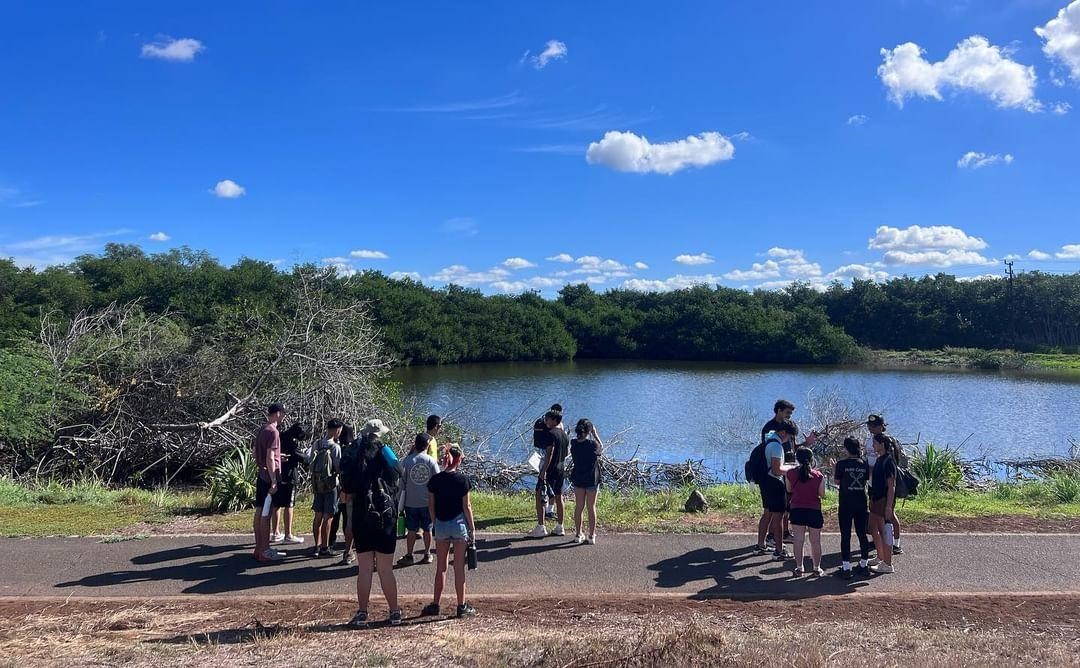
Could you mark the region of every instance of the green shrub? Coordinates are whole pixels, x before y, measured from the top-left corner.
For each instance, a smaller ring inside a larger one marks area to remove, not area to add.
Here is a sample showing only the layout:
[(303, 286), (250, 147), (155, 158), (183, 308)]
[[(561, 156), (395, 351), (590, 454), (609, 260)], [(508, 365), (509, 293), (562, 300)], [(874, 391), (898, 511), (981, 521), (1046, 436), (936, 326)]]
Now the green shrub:
[(940, 448), (929, 442), (924, 450), (917, 450), (910, 460), (910, 471), (920, 480), (921, 488), (929, 491), (940, 490), (956, 490), (963, 486), (963, 473), (957, 452), (946, 448)]
[(231, 512), (240, 510), (253, 506), (255, 491), (254, 481), (257, 474), (257, 463), (246, 451), (236, 448), (233, 455), (226, 457), (206, 471), (205, 476), (210, 488), (210, 507), (215, 510)]
[(1057, 503), (1066, 504), (1073, 503), (1080, 500), (1080, 474), (1073, 472), (1062, 472), (1051, 475), (1047, 483), (1048, 490), (1053, 498)]

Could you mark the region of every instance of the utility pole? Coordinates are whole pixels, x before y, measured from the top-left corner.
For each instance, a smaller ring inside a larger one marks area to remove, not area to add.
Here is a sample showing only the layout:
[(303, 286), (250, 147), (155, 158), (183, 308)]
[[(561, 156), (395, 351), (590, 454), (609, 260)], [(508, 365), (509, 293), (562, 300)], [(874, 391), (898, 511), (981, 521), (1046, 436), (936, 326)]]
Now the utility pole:
[(1016, 307), (1014, 295), (1014, 286), (1015, 274), (1013, 268), (1013, 260), (1004, 260), (1007, 282), (1007, 307), (1009, 314), (1009, 329), (1008, 338), (1011, 349), (1016, 349)]

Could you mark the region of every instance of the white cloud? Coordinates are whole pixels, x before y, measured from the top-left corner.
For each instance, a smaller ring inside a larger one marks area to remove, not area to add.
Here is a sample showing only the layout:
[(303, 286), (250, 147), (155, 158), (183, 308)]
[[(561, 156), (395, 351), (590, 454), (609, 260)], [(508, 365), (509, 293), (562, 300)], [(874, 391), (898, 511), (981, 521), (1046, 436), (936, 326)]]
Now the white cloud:
[(572, 263), (574, 260), (573, 256), (567, 253), (559, 253), (559, 254), (546, 258), (547, 261), (563, 263)]
[(162, 242), (168, 241), (172, 238), (164, 232), (160, 231), (149, 235), (148, 238), (153, 241)]
[(888, 89), (890, 99), (901, 108), (908, 97), (943, 99), (942, 92), (948, 89), (971, 92), (984, 95), (1003, 108), (1023, 108), (1029, 111), (1038, 111), (1042, 105), (1035, 97), (1036, 75), (1033, 67), (1021, 65), (1011, 59), (1009, 51), (990, 44), (985, 37), (974, 35), (959, 43), (943, 61), (931, 63), (925, 59), (923, 49), (913, 42), (901, 44), (891, 50), (883, 48), (880, 52), (884, 61), (878, 68), (878, 76)]
[(198, 39), (188, 38), (174, 39), (166, 37), (156, 42), (144, 44), (141, 50), (142, 57), (159, 59), (177, 62), (191, 62), (197, 54), (205, 50), (205, 46)]
[(389, 278), (396, 280), (402, 280), (409, 279), (417, 282), (421, 281), (421, 274), (418, 272), (406, 272), (396, 271), (389, 274)]
[(1061, 247), (1060, 251), (1056, 252), (1054, 256), (1058, 259), (1067, 260), (1080, 260), (1080, 244), (1068, 244)]
[(1054, 103), (1051, 107), (1051, 112), (1056, 115), (1064, 115), (1068, 114), (1072, 107), (1070, 103), (1066, 102), (1060, 102)]
[(649, 267), (649, 265), (640, 261), (638, 261), (633, 264), (633, 268), (637, 270), (647, 270)]
[(828, 282), (835, 280), (853, 280), (851, 279), (882, 281), (887, 280), (889, 276), (887, 272), (875, 269), (869, 266), (862, 264), (850, 264), (839, 267), (825, 276), (825, 280)]
[(653, 144), (646, 138), (630, 132), (608, 131), (600, 141), (590, 143), (586, 152), (586, 159), (589, 164), (599, 164), (622, 172), (672, 174), (689, 167), (702, 167), (734, 158), (735, 149), (731, 141), (717, 132), (706, 132), (676, 141)]
[(540, 276), (522, 280), (510, 281), (501, 280), (490, 283), (491, 288), (504, 293), (518, 293), (528, 290), (548, 288), (558, 286), (563, 284), (563, 282), (552, 278)]
[(1027, 258), (1032, 260), (1043, 261), (1049, 260), (1053, 258), (1051, 254), (1041, 251), (1037, 249), (1033, 249), (1027, 253)]
[(689, 266), (703, 265), (713, 263), (716, 259), (707, 253), (703, 252), (701, 253), (692, 255), (690, 254), (680, 254), (673, 259), (677, 263)]
[(349, 253), (350, 257), (360, 259), (388, 259), (389, 257), (385, 252), (375, 250), (358, 249), (360, 250), (354, 250)]
[(623, 264), (611, 259), (605, 259), (595, 256), (581, 256), (574, 261), (580, 266), (580, 270), (574, 270), (579, 273), (593, 273), (603, 271), (621, 271), (628, 268)]
[(431, 281), (445, 283), (452, 283), (463, 286), (489, 284), (506, 278), (511, 274), (508, 270), (497, 267), (487, 271), (474, 272), (469, 270), (467, 266), (455, 264), (444, 268), (427, 279)]
[(750, 141), (754, 139), (753, 135), (747, 131), (741, 131), (731, 135), (730, 138), (731, 140), (740, 141)]
[(864, 125), (869, 119), (866, 115), (857, 114), (849, 117), (846, 121), (847, 125), (856, 126)]
[(533, 65), (537, 69), (542, 69), (548, 65), (552, 61), (565, 58), (568, 52), (566, 44), (558, 40), (550, 40), (546, 42), (544, 50), (538, 55), (532, 58)]
[(963, 230), (950, 226), (925, 226), (913, 225), (903, 229), (883, 225), (878, 227), (874, 237), (869, 240), (868, 248), (879, 250), (944, 250), (948, 249), (967, 250), (984, 250), (988, 245), (983, 239), (966, 234)]
[(683, 289), (699, 285), (712, 285), (720, 283), (720, 277), (711, 274), (701, 275), (684, 275), (680, 274), (666, 279), (641, 279), (635, 278), (624, 281), (621, 287), (624, 289), (642, 292), (665, 292)]
[(536, 267), (537, 265), (523, 258), (517, 257), (511, 257), (503, 261), (502, 266), (506, 267), (512, 270), (516, 270), (528, 268)]
[(732, 281), (753, 281), (777, 278), (781, 277), (780, 264), (773, 260), (768, 260), (763, 263), (752, 263), (750, 270), (733, 270), (723, 274), (723, 278)]
[(887, 251), (883, 257), (883, 262), (887, 265), (904, 265), (927, 266), (943, 268), (955, 266), (982, 265), (995, 264), (996, 260), (986, 258), (976, 251), (962, 250), (953, 248), (944, 251), (938, 250), (907, 251), (901, 250), (895, 250)]
[(790, 249), (779, 247), (772, 247), (767, 251), (767, 255), (770, 257), (779, 259), (802, 258), (804, 254), (803, 250), (795, 249)]
[(957, 167), (962, 168), (978, 169), (999, 164), (1009, 165), (1014, 161), (1014, 157), (1010, 154), (990, 154), (979, 152), (969, 151), (962, 156), (957, 162)]
[(220, 180), (210, 192), (220, 198), (232, 199), (241, 197), (246, 194), (246, 189), (230, 179)]
[(1080, 0), (1075, 0), (1059, 11), (1057, 16), (1049, 21), (1044, 25), (1034, 29), (1035, 33), (1043, 40), (1043, 52), (1050, 59), (1067, 67), (1073, 80), (1080, 81)]

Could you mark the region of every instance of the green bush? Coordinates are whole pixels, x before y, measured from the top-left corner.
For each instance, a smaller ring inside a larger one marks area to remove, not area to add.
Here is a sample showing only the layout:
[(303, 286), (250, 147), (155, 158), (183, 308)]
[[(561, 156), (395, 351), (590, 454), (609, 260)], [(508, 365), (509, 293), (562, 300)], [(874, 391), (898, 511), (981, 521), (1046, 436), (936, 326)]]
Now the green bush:
[(257, 465), (253, 457), (243, 450), (236, 448), (233, 455), (226, 457), (206, 471), (205, 476), (210, 488), (210, 507), (215, 510), (231, 512), (240, 510), (253, 506), (255, 491), (254, 481), (257, 474)]
[(910, 470), (919, 479), (922, 488), (929, 491), (940, 490), (956, 490), (963, 486), (963, 473), (957, 452), (946, 448), (940, 448), (929, 442), (925, 449), (916, 451), (910, 461)]
[(1051, 496), (1059, 503), (1064, 504), (1074, 503), (1080, 499), (1080, 474), (1073, 472), (1062, 472), (1051, 475), (1047, 482), (1047, 486)]

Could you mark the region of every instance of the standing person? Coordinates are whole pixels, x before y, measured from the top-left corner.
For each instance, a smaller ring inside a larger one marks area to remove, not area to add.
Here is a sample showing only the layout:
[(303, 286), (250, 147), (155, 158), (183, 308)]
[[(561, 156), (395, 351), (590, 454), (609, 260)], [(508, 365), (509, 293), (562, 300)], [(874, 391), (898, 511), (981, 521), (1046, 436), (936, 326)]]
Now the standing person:
[[(533, 444), (543, 461), (545, 446), (543, 442), (545, 439), (545, 433), (548, 429), (544, 416), (540, 416), (533, 424)], [(545, 519), (555, 519), (555, 506), (554, 493), (548, 488), (544, 488)], [(561, 425), (561, 417), (563, 409), (560, 403), (551, 404), (549, 411), (554, 411), (560, 415), (560, 427)]]
[(887, 519), (892, 512), (895, 501), (896, 466), (890, 453), (890, 437), (880, 432), (872, 438), (877, 457), (871, 474), (870, 505), (870, 520), (879, 562), (871, 567), (871, 571), (878, 574), (893, 573), (892, 560), (892, 534), (886, 531)]
[[(875, 437), (886, 432), (887, 424), (881, 415), (872, 414), (867, 417), (866, 426), (869, 434), (865, 447), (867, 464), (873, 469), (877, 458), (873, 443)], [(892, 530), (892, 551), (893, 555), (904, 554), (900, 545), (900, 524), (894, 512), (892, 517), (887, 518)], [(893, 454), (894, 465), (899, 466), (905, 464), (901, 460), (901, 455), (898, 442), (896, 450)]]
[[(596, 544), (596, 526), (597, 520), (596, 499), (600, 482), (600, 470), (599, 466), (603, 445), (592, 422), (586, 418), (580, 418), (575, 427), (575, 437), (570, 443), (570, 453), (573, 460), (572, 481), (575, 497), (575, 542), (579, 544), (586, 542), (591, 545)], [(589, 530), (587, 537), (582, 530), (582, 514), (588, 508)]]
[[(281, 479), (276, 493), (272, 495), (271, 534), (275, 543), (294, 544), (303, 544), (304, 538), (293, 534), (293, 511), (295, 503), (295, 474), (297, 467), (304, 462), (303, 454), (299, 451), (300, 443), (309, 440), (312, 435), (310, 425), (298, 422), (293, 424), (284, 432), (280, 434), (281, 448)], [(279, 510), (281, 515), (281, 528), (283, 532), (278, 534), (278, 514)]]
[[(327, 543), (332, 551), (337, 541), (337, 534), (340, 527), (344, 542), (344, 547), (340, 565), (351, 565), (355, 563), (355, 555), (352, 549), (352, 538), (350, 510), (346, 492), (339, 485), (338, 502), (338, 510), (333, 519), (330, 526), (330, 531)], [(347, 458), (355, 456), (355, 450), (359, 446), (354, 427), (349, 424), (345, 424), (338, 439), (341, 450), (342, 468)]]
[(341, 469), (341, 449), (337, 441), (344, 426), (342, 420), (334, 418), (327, 422), (324, 436), (316, 446), (312, 454), (311, 467), (311, 476), (313, 496), (312, 509), (314, 514), (313, 525), (314, 546), (312, 556), (316, 558), (323, 558), (333, 556), (329, 543), (330, 526), (334, 517), (338, 510), (339, 500), (338, 479)]
[(396, 468), (396, 455), (379, 439), (389, 431), (380, 420), (370, 420), (362, 429), (361, 447), (342, 472), (342, 483), (351, 504), (352, 529), (358, 565), (357, 586), (358, 611), (348, 624), (353, 628), (368, 628), (368, 610), (373, 572), (377, 570), (382, 590), (390, 610), (388, 622), (392, 625), (399, 625), (402, 619), (398, 600), (397, 585), (393, 570), (393, 557), (396, 545), (397, 494), (400, 480)]
[(427, 453), (437, 463), (439, 460), (439, 445), (437, 439), (440, 433), (442, 421), (440, 416), (432, 414), (428, 416), (425, 423), (426, 433), (429, 437), (429, 441)]
[(475, 543), (475, 525), (470, 499), (471, 481), (458, 471), (463, 455), (459, 446), (451, 445), (446, 449), (442, 462), (444, 470), (434, 475), (428, 483), (429, 497), (429, 513), (435, 520), (434, 526), (437, 554), (437, 561), (434, 587), (433, 602), (422, 610), (423, 616), (440, 614), (441, 598), (445, 584), (449, 553), (453, 549), (457, 604), (456, 613), (458, 617), (475, 616), (476, 610), (465, 599), (466, 550)]
[(565, 477), (565, 460), (568, 454), (569, 442), (567, 434), (561, 427), (562, 415), (555, 411), (548, 411), (544, 417), (547, 430), (541, 433), (540, 441), (544, 449), (544, 457), (541, 463), (536, 491), (537, 526), (530, 532), (529, 537), (539, 538), (549, 535), (545, 525), (545, 496), (549, 493), (554, 496), (556, 512), (556, 524), (552, 534), (556, 536), (565, 536), (564, 523), (564, 501), (562, 495)]
[(286, 554), (270, 547), (270, 514), (262, 515), (266, 498), (277, 492), (281, 474), (281, 445), (278, 425), (285, 415), (285, 407), (279, 403), (273, 403), (268, 406), (265, 423), (256, 436), (253, 447), (257, 468), (255, 507), (253, 525), (255, 544), (253, 555), (257, 561), (277, 561), (285, 558)]
[(870, 468), (866, 461), (862, 459), (858, 440), (852, 437), (846, 437), (843, 444), (848, 456), (836, 463), (834, 470), (834, 479), (839, 491), (838, 519), (841, 536), (841, 551), (842, 565), (837, 575), (845, 579), (852, 579), (851, 544), (851, 534), (853, 525), (859, 543), (861, 556), (859, 567), (860, 573), (867, 573), (870, 547), (867, 535), (867, 526), (869, 521), (867, 487), (870, 477)]
[[(762, 520), (767, 530), (773, 536), (773, 558), (781, 562), (792, 556), (783, 549), (783, 519), (786, 509), (786, 488), (783, 468), (784, 454), (784, 443), (792, 438), (795, 427), (789, 420), (778, 423), (776, 429), (767, 435), (764, 450), (766, 472), (760, 476), (759, 483), (764, 513)], [(758, 552), (769, 553), (763, 538), (759, 532)]]
[[(774, 417), (764, 424), (761, 430), (761, 442), (765, 441), (766, 435), (771, 431), (775, 431), (777, 426), (783, 423), (788, 423), (793, 429), (790, 439), (784, 443), (784, 464), (792, 466), (795, 462), (795, 437), (799, 433), (797, 423), (791, 418), (796, 409), (793, 403), (785, 399), (778, 399), (774, 404)], [(793, 540), (793, 535), (789, 528), (789, 514), (785, 511), (782, 520), (782, 527), (784, 540), (789, 542)], [(813, 430), (802, 445), (811, 446), (816, 442), (817, 434)]]
[(812, 467), (813, 461), (813, 452), (807, 447), (798, 447), (795, 453), (798, 466), (785, 472), (787, 490), (790, 494), (790, 519), (794, 532), (793, 546), (795, 561), (793, 576), (798, 577), (803, 574), (803, 549), (806, 533), (809, 531), (812, 562), (812, 571), (819, 576), (824, 576), (824, 571), (821, 567), (822, 552), (820, 535), (823, 524), (821, 501), (824, 497), (826, 488), (824, 476), (818, 469)]
[(428, 484), (439, 471), (439, 464), (430, 455), (430, 443), (434, 440), (427, 432), (416, 436), (413, 449), (398, 465), (404, 484), (404, 510), (407, 535), (406, 542), (406, 554), (398, 560), (398, 565), (405, 566), (415, 563), (413, 551), (419, 532), (423, 533), (424, 551), (420, 563), (427, 564), (432, 563), (432, 519), (429, 509), (429, 493)]

